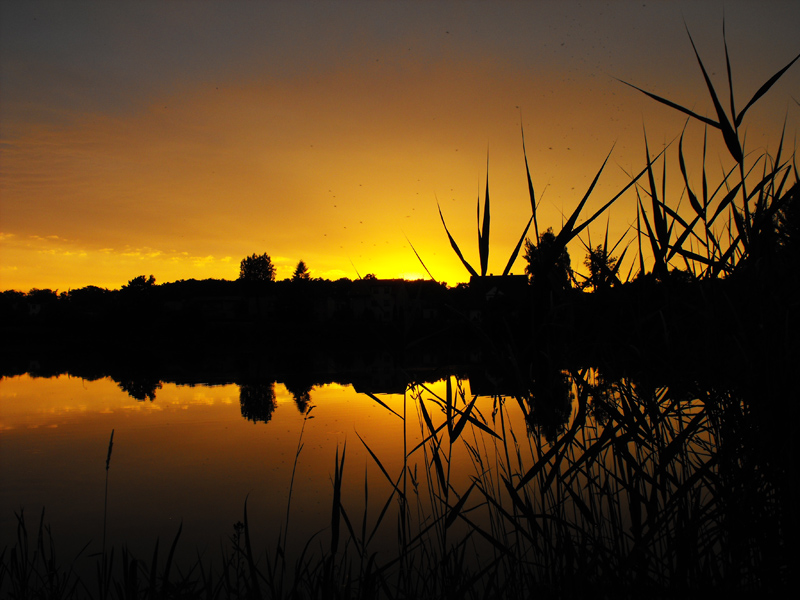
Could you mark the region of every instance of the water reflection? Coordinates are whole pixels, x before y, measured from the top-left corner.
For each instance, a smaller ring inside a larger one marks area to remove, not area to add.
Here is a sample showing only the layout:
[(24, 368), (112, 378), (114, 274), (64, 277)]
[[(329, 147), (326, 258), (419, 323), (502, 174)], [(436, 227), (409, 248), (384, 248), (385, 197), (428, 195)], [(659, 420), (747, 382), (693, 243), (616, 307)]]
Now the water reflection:
[[(266, 544), (285, 524), (288, 491), (293, 485), (291, 546), (299, 552), (315, 530), (331, 536), (332, 459), (348, 439), (346, 474), (340, 483), (341, 512), (363, 523), (362, 529), (341, 526), (340, 532), (359, 553), (378, 548), (390, 566), (398, 553), (420, 553), (446, 569), (484, 569), (491, 560), (499, 582), (512, 587), (538, 582), (570, 582), (576, 593), (624, 588), (644, 597), (658, 591), (777, 586), (786, 580), (792, 558), (787, 546), (796, 530), (792, 516), (795, 494), (791, 476), (793, 453), (781, 451), (787, 437), (768, 410), (732, 389), (684, 381), (665, 383), (651, 377), (617, 376), (595, 369), (552, 369), (546, 362), (530, 370), (527, 377), (503, 378), (497, 371), (461, 369), (435, 384), (422, 383), (427, 372), (393, 374), (406, 381), (404, 393), (379, 397), (372, 393), (389, 380), (351, 373), (335, 377), (357, 381), (367, 396), (348, 385), (326, 384), (317, 376), (251, 379), (234, 386), (186, 388), (147, 378), (115, 382), (142, 409), (136, 421), (103, 404), (93, 418), (81, 417), (61, 441), (44, 431), (16, 427), (7, 418), (3, 472), (10, 474), (1, 507), (7, 513), (21, 502), (36, 505), (56, 496), (84, 534), (97, 515), (81, 513), (87, 495), (80, 482), (94, 482), (90, 496), (98, 498), (107, 433), (117, 428), (110, 504), (116, 509), (116, 541), (128, 541), (148, 531), (150, 540), (165, 532), (151, 526), (165, 515), (223, 535), (240, 519), (242, 498), (250, 498), (251, 519), (263, 522), (252, 534)], [(3, 380), (3, 407), (21, 407), (22, 381)], [(92, 453), (81, 458), (63, 453), (78, 440), (94, 439)], [(32, 445), (44, 449), (44, 462), (9, 461)], [(99, 388), (107, 396), (110, 380), (85, 382), (66, 380), (72, 387)], [(298, 442), (313, 395), (316, 419)], [(48, 465), (61, 453), (69, 458), (70, 472)], [(200, 533), (186, 546), (209, 544)], [(469, 539), (475, 554), (465, 552), (461, 539)], [(6, 513), (1, 524), (8, 529), (10, 518)], [(299, 410), (277, 410), (288, 403)], [(53, 381), (27, 379), (31, 385)]]
[(261, 422), (267, 423), (271, 420), (273, 412), (277, 406), (274, 386), (276, 382), (260, 382), (258, 383), (240, 384), (240, 404), (242, 417), (255, 423)]
[(313, 388), (313, 383), (302, 378), (296, 378), (291, 378), (284, 382), (286, 389), (291, 393), (299, 412), (301, 413), (305, 413), (312, 400), (310, 392)]
[(156, 391), (162, 387), (161, 381), (156, 379), (144, 377), (146, 378), (128, 379), (118, 381), (119, 388), (133, 398), (140, 401), (148, 400), (152, 402), (156, 397)]

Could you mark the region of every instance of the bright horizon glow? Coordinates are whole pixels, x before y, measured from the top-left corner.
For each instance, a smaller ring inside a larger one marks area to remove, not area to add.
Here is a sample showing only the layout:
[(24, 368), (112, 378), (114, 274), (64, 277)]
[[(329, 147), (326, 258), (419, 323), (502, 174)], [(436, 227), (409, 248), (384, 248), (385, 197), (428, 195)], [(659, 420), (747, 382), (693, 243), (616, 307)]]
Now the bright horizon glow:
[[(185, 4), (89, 3), (68, 6), (36, 2), (0, 4), (0, 289), (48, 288), (63, 291), (91, 285), (115, 289), (137, 276), (153, 274), (159, 283), (188, 279), (236, 279), (241, 259), (254, 253), (271, 255), (278, 280), (290, 277), (300, 258), (316, 278), (428, 278), (407, 239), (436, 279), (454, 285), (470, 277), (451, 249), (438, 215), (437, 202), (466, 259), (478, 269), (475, 208), (489, 178), (492, 218), (489, 271), (499, 275), (531, 214), (519, 128), (525, 127), (527, 153), (539, 205), (539, 227), (557, 230), (576, 205), (612, 147), (611, 158), (582, 216), (589, 216), (644, 166), (644, 128), (653, 154), (677, 139), (685, 118), (617, 81), (623, 79), (713, 117), (713, 109), (685, 31), (684, 18), (721, 93), (727, 93), (721, 30), (724, 3), (662, 2), (579, 5), (575, 3), (285, 4)], [(798, 53), (794, 24), (800, 20), (797, 2), (725, 2), (724, 13), (737, 99), (741, 107), (762, 83)], [(748, 151), (775, 151), (785, 119), (788, 140), (797, 132), (800, 65), (795, 65), (746, 116)], [(603, 238), (607, 221), (612, 241), (634, 242), (635, 196), (631, 191), (590, 227), (593, 245)], [(698, 181), (702, 128), (691, 122), (687, 130), (690, 178)], [(667, 162), (669, 203), (677, 207), (684, 189), (673, 151)], [(708, 171), (715, 176), (726, 157), (713, 130)], [(586, 250), (578, 239), (569, 247), (573, 268), (580, 271)], [(524, 272), (520, 253), (512, 273)]]

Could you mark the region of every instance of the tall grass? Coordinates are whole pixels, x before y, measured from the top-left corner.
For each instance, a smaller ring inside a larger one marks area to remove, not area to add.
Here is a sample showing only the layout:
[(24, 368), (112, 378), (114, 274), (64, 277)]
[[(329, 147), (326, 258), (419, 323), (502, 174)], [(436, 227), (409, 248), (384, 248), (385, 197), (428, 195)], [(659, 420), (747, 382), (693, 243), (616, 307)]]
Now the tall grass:
[[(684, 130), (681, 134), (678, 147), (678, 161), (687, 196), (694, 216), (687, 220), (666, 202), (666, 168), (664, 164), (660, 194), (645, 137), (645, 151), (649, 186), (641, 190), (650, 200), (651, 213), (648, 218), (644, 200), (639, 196), (637, 219), (644, 223), (645, 230), (639, 228), (638, 236), (645, 235), (650, 241), (654, 260), (653, 273), (660, 277), (667, 273), (669, 261), (677, 256), (681, 257), (687, 270), (699, 278), (711, 278), (731, 273), (741, 265), (756, 263), (774, 252), (776, 216), (787, 204), (800, 182), (795, 154), (784, 156), (785, 125), (774, 157), (766, 151), (755, 156), (746, 151), (743, 135), (745, 114), (783, 75), (800, 57), (800, 53), (770, 77), (738, 112), (733, 90), (733, 77), (723, 21), (723, 41), (728, 85), (729, 113), (725, 109), (687, 28), (687, 32), (716, 114), (716, 119), (704, 116), (682, 105), (647, 91), (627, 82), (623, 82), (658, 102), (688, 116), (688, 121), (697, 121), (704, 125), (700, 191), (690, 183), (684, 152)], [(707, 131), (709, 127), (719, 132), (733, 164), (726, 167), (721, 180), (712, 192), (706, 165)]]
[[(359, 437), (386, 486), (364, 477), (364, 509), (356, 516), (342, 492), (346, 475), (346, 447), (337, 450), (332, 469), (331, 520), (326, 530), (308, 540), (300, 552), (288, 552), (288, 516), (273, 552), (259, 550), (265, 543), (253, 537), (247, 506), (217, 564), (207, 558), (178, 558), (179, 528), (164, 564), (160, 563), (157, 542), (151, 560), (141, 560), (122, 547), (119, 564), (98, 555), (98, 571), (107, 564), (106, 585), (92, 590), (74, 572), (56, 561), (55, 547), (42, 515), (34, 551), (30, 546), (24, 517), (19, 514), (17, 544), (0, 554), (0, 591), (5, 597), (108, 598), (528, 598), (537, 593), (561, 597), (674, 597), (689, 593), (738, 589), (777, 590), (787, 583), (790, 557), (781, 550), (786, 545), (783, 484), (769, 454), (759, 449), (762, 441), (746, 403), (728, 390), (671, 389), (625, 378), (609, 380), (595, 370), (562, 372), (572, 407), (560, 429), (543, 422), (534, 396), (480, 398), (469, 394), (466, 382), (450, 377), (441, 396), (422, 384), (408, 387), (397, 425), (412, 440), (411, 424), (419, 429), (419, 443), (405, 446), (397, 473), (370, 446), (375, 432)], [(375, 544), (381, 532), (397, 539), (395, 548)]]

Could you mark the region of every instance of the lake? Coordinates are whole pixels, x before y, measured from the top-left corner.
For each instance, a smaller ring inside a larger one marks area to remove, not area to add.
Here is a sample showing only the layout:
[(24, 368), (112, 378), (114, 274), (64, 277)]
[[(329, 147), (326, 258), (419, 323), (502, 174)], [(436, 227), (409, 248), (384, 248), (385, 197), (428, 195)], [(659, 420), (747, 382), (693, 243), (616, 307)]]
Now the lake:
[[(350, 385), (329, 384), (312, 387), (303, 407), (281, 383), (261, 384), (262, 411), (246, 408), (246, 398), (258, 386), (159, 384), (153, 400), (133, 398), (109, 377), (91, 381), (66, 375), (48, 378), (26, 375), (4, 378), (0, 384), (3, 486), (0, 491), (0, 522), (5, 540), (15, 539), (16, 512), (23, 508), (31, 528), (37, 523), (42, 507), (59, 543), (75, 550), (87, 543), (97, 551), (102, 539), (105, 469), (110, 433), (114, 430), (108, 494), (108, 536), (110, 543), (126, 543), (140, 554), (150, 552), (157, 537), (171, 539), (183, 521), (182, 544), (194, 554), (194, 546), (216, 553), (220, 544), (233, 532), (233, 524), (242, 519), (244, 501), (248, 500), (249, 516), (264, 543), (273, 539), (284, 525), (293, 467), (298, 456), (289, 521), (293, 538), (305, 542), (314, 532), (329, 526), (335, 454), (346, 447), (346, 505), (360, 515), (364, 502), (364, 479), (366, 471), (377, 504), (383, 477), (358, 437), (362, 437), (389, 472), (399, 474), (403, 464), (403, 423), (399, 417)], [(381, 394), (378, 398), (397, 413), (403, 413), (403, 394)], [(414, 426), (407, 430), (409, 449), (421, 440), (415, 411)], [(444, 393), (443, 382), (429, 384), (432, 392)], [(296, 452), (304, 424), (301, 453)], [(313, 403), (309, 421), (303, 412)]]
[[(758, 415), (731, 390), (606, 377), (596, 370), (540, 370), (523, 397), (484, 392), (502, 389), (502, 382), (453, 375), (427, 383), (404, 383), (374, 375), (359, 384), (261, 380), (208, 384), (142, 379), (84, 378), (62, 374), (39, 378), (28, 374), (4, 377), (0, 385), (1, 464), (0, 531), (4, 540), (16, 540), (19, 513), (23, 508), (29, 535), (35, 535), (43, 508), (62, 561), (69, 562), (88, 544), (74, 569), (89, 580), (102, 549), (105, 513), (108, 545), (148, 562), (159, 539), (161, 562), (180, 527), (178, 563), (220, 565), (242, 541), (233, 541), (247, 501), (248, 531), (262, 570), (279, 545), (287, 556), (340, 556), (343, 564), (393, 564), (396, 556), (438, 573), (440, 587), (446, 582), (442, 564), (479, 574), (490, 563), (498, 581), (566, 582), (578, 569), (587, 582), (641, 581), (642, 589), (702, 585), (711, 578), (728, 585), (750, 585), (786, 570), (784, 507), (792, 492), (784, 468), (788, 459), (763, 444)], [(106, 463), (112, 429), (114, 434), (108, 473)], [(402, 393), (379, 393), (399, 386)]]

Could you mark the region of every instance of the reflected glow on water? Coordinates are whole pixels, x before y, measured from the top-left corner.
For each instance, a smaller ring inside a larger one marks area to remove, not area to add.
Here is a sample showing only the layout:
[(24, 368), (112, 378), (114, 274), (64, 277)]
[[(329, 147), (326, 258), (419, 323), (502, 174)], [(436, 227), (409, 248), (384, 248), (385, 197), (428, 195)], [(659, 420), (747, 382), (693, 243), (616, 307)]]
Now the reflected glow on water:
[[(183, 521), (182, 547), (215, 552), (241, 518), (246, 498), (252, 528), (266, 546), (284, 525), (292, 470), (304, 416), (283, 384), (274, 383), (275, 405), (268, 423), (247, 421), (242, 415), (239, 385), (206, 386), (161, 385), (154, 401), (136, 401), (109, 378), (90, 381), (72, 377), (34, 378), (27, 375), (3, 379), (0, 385), (0, 424), (2, 487), (0, 491), (0, 530), (4, 539), (13, 539), (16, 525), (14, 513), (23, 507), (31, 525), (43, 508), (60, 546), (76, 550), (91, 541), (90, 550), (98, 550), (102, 535), (105, 462), (111, 429), (115, 431), (109, 475), (108, 532), (110, 543), (126, 543), (146, 556), (157, 538), (170, 540)], [(370, 485), (370, 514), (377, 515), (390, 488), (356, 434), (362, 437), (394, 477), (403, 465), (403, 420), (348, 385), (329, 384), (312, 388), (310, 395), (314, 407), (306, 424), (293, 489), (290, 530), (299, 545), (329, 523), (335, 450), (347, 444), (344, 490), (344, 504), (359, 516), (363, 511), (365, 473)], [(421, 440), (414, 404), (409, 400), (408, 448)], [(383, 395), (379, 398), (396, 412), (403, 413), (403, 395)], [(429, 386), (435, 393), (443, 393), (444, 383)]]

